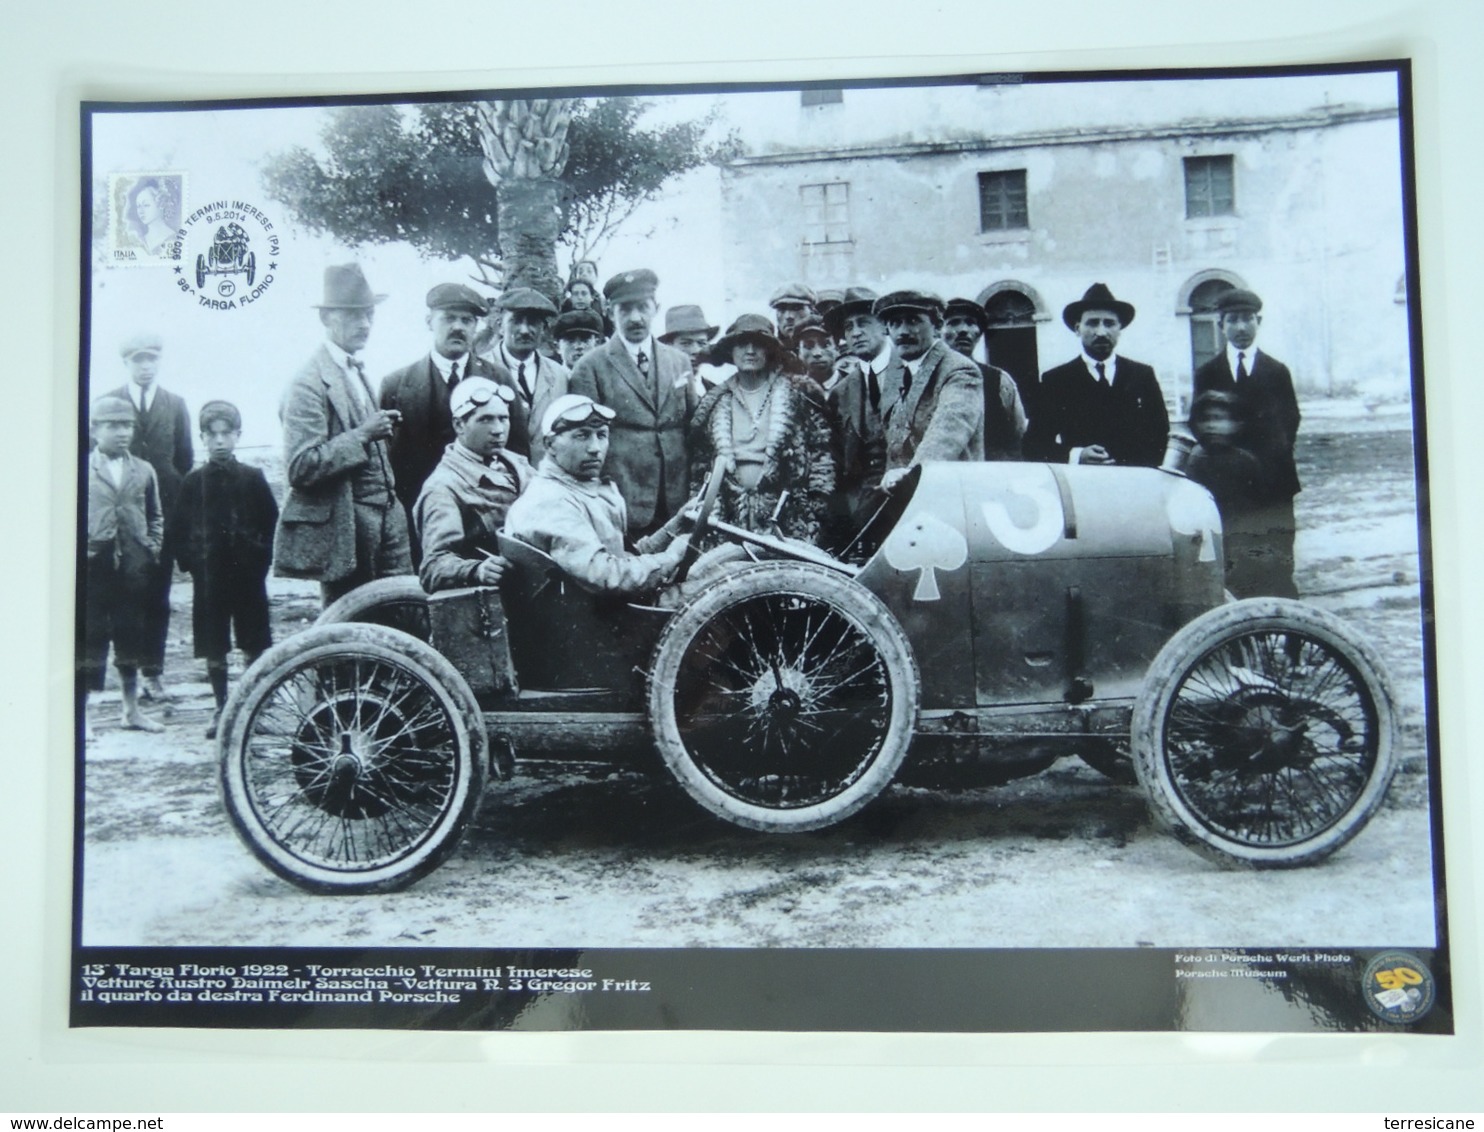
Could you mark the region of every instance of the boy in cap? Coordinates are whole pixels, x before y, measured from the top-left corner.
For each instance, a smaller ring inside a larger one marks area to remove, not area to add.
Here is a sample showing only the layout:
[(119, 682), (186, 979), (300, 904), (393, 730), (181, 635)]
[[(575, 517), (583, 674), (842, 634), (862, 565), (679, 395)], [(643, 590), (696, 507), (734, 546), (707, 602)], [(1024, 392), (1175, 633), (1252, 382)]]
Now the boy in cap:
[(272, 642), (266, 586), (279, 507), (261, 469), (240, 463), (233, 455), (241, 434), (241, 415), (229, 401), (213, 400), (203, 406), (199, 415), (201, 437), (208, 460), (185, 477), (168, 527), (169, 545), (176, 562), (194, 578), (192, 613), (195, 656), (205, 660), (216, 708), (205, 737), (215, 738), (227, 692), (228, 675), (227, 660), (233, 637), (250, 665)]
[(988, 330), (988, 317), (984, 308), (974, 301), (964, 298), (951, 298), (946, 304), (942, 337), (945, 344), (954, 351), (976, 362), (983, 376), (985, 412), (985, 459), (989, 461), (1018, 461), (1021, 457), (1021, 442), (1027, 426), (1027, 414), (1013, 376), (1001, 368), (973, 358), (973, 352)]
[(508, 387), (482, 377), (470, 377), (454, 389), (450, 403), (456, 440), (449, 444), (440, 463), (426, 479), (414, 508), (414, 526), (424, 551), (418, 578), (426, 592), (480, 585), (497, 586), (506, 564), (497, 554), (497, 536), (511, 505), (532, 479), (532, 468), (525, 458), (504, 448), (511, 429), (511, 407), (517, 395)]
[(548, 554), (568, 576), (595, 593), (630, 597), (656, 590), (675, 573), (689, 544), (689, 536), (679, 533), (685, 519), (680, 512), (658, 531), (635, 542), (636, 554), (626, 550), (627, 508), (618, 487), (602, 475), (609, 448), (609, 430), (616, 417), (615, 411), (582, 394), (567, 394), (549, 405), (541, 425), (547, 452), (527, 490), (511, 505), (506, 521), (506, 533)]
[[(168, 519), (183, 478), (194, 464), (189, 411), (183, 398), (162, 388), (158, 380), (159, 360), (164, 349), (160, 335), (148, 332), (133, 335), (121, 344), (120, 351), (131, 379), (109, 395), (128, 399), (137, 411), (130, 452), (148, 462), (155, 471), (163, 515)], [(146, 614), (150, 645), (141, 667), (143, 700), (163, 701), (169, 698), (161, 682), (170, 615), (169, 595), (173, 571), (167, 555), (156, 566)]]
[(687, 356), (691, 364), (693, 376), (692, 387), (697, 396), (703, 396), (710, 388), (724, 380), (725, 374), (709, 362), (712, 343), (719, 331), (719, 326), (709, 324), (700, 305), (679, 305), (668, 308), (665, 315), (666, 332), (657, 338), (660, 343), (674, 347)]
[(141, 712), (138, 702), (138, 671), (150, 658), (152, 643), (150, 615), (154, 581), (162, 558), (164, 523), (156, 474), (148, 462), (129, 453), (138, 415), (130, 399), (108, 394), (91, 404), (90, 429), (94, 447), (87, 460), (88, 515), (83, 618), (78, 652), (85, 723), (88, 693), (102, 691), (110, 643), (121, 686), (123, 727), (155, 733), (165, 730), (162, 724)]
[(604, 320), (596, 311), (588, 309), (573, 309), (560, 313), (553, 326), (553, 333), (563, 364), (571, 371), (580, 359), (603, 343), (605, 335)]

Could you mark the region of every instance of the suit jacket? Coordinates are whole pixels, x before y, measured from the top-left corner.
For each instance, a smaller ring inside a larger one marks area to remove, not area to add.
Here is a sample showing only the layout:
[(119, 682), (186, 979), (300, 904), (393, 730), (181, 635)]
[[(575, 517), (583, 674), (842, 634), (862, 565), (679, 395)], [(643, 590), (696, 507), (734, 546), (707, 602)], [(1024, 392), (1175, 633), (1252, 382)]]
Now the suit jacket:
[[(388, 447), (397, 493), (411, 522), (412, 509), (424, 482), (455, 438), (449, 402), (451, 390), (429, 355), (389, 374), (381, 381), (379, 399), (381, 408), (400, 410), (403, 418)], [(482, 376), (515, 390), (515, 383), (505, 368), (470, 353), (460, 362), (461, 376)], [(527, 417), (524, 403), (518, 394), (511, 406), (511, 432), (506, 446), (519, 454), (526, 455)], [(470, 363), (465, 374), (463, 361)]]
[(1300, 412), (1289, 368), (1259, 349), (1246, 380), (1237, 384), (1224, 350), (1197, 370), (1193, 382), (1194, 398), (1211, 391), (1232, 393), (1236, 395), (1237, 414), (1242, 423), (1237, 446), (1254, 456), (1259, 469), (1244, 493), (1254, 503), (1264, 504), (1291, 500), (1300, 490), (1294, 459), (1294, 444), (1300, 421)]
[(87, 472), (88, 530), (88, 558), (110, 555), (116, 567), (129, 574), (150, 569), (161, 557), (164, 533), (164, 522), (156, 474), (147, 462), (131, 455), (125, 457), (121, 483), (116, 485), (107, 470), (107, 459), (95, 449), (88, 455)]
[(695, 405), (690, 362), (678, 349), (654, 341), (650, 378), (642, 378), (621, 337), (615, 334), (607, 343), (581, 358), (571, 374), (568, 391), (588, 396), (615, 411), (606, 470), (625, 499), (630, 530), (643, 530), (667, 519), (687, 501), (687, 426)]
[(927, 461), (984, 460), (984, 404), (983, 379), (976, 362), (951, 350), (939, 339), (923, 354), (918, 372), (904, 395), (902, 385), (907, 372), (901, 357), (895, 353), (880, 377), (882, 418), (885, 435), (887, 469), (906, 467)]
[[(498, 368), (508, 373), (518, 396), (517, 404), (528, 423), (522, 425), (517, 438), (513, 405), (511, 443), (507, 444), (507, 449), (526, 455), (533, 467), (538, 465), (545, 451), (539, 433), (541, 421), (547, 407), (557, 398), (568, 392), (570, 372), (562, 363), (535, 351), (527, 362), (527, 380), (532, 388), (532, 398), (529, 408), (525, 405), (516, 374), (518, 372), (500, 359), (505, 356), (497, 345), (491, 361)], [(531, 372), (534, 362), (534, 378)]]
[[(187, 406), (183, 398), (157, 386), (151, 398), (148, 412), (139, 413), (130, 447), (131, 454), (147, 461), (155, 469), (164, 515), (169, 516), (182, 481), (194, 464), (192, 441), (193, 431)], [(124, 385), (109, 394), (131, 400), (129, 385)]]
[(174, 561), (201, 583), (229, 584), (239, 578), (265, 578), (270, 565), (278, 511), (277, 503), (261, 469), (241, 463), (234, 458), (221, 465), (209, 461), (186, 476), (167, 527), (166, 541)]
[(368, 414), (347, 384), (355, 378), (342, 371), (322, 345), (290, 382), (279, 410), (284, 433), (286, 474), (289, 490), (280, 518), (275, 542), (274, 569), (279, 576), (313, 578), (329, 583), (353, 574), (357, 565), (353, 482), (359, 477), (392, 476), (384, 441), (365, 445), (349, 431), (363, 422)]
[(985, 423), (985, 459), (991, 461), (1020, 461), (1022, 452), (1022, 439), (1027, 427), (1027, 417), (1018, 388), (1009, 372), (992, 365), (978, 364), (984, 383)]
[(1066, 462), (1072, 448), (1102, 445), (1118, 464), (1155, 467), (1163, 460), (1169, 428), (1168, 412), (1153, 367), (1119, 355), (1112, 390), (1105, 390), (1090, 372), (1080, 356), (1043, 374), (1032, 415), (1022, 444), (1025, 459)]

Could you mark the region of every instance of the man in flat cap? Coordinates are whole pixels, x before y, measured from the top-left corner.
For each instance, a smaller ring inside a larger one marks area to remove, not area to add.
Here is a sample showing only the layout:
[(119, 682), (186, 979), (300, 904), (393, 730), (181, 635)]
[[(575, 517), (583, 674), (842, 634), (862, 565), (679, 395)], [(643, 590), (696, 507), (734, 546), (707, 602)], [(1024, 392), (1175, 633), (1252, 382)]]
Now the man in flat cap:
[[(162, 388), (157, 379), (163, 344), (159, 334), (141, 332), (122, 342), (120, 352), (129, 374), (129, 381), (109, 394), (129, 401), (135, 408), (136, 420), (130, 447), (131, 454), (148, 462), (156, 473), (163, 515), (170, 516), (184, 477), (193, 467), (192, 426), (185, 399)], [(140, 670), (142, 678), (141, 698), (146, 701), (167, 699), (161, 680), (170, 615), (170, 593), (174, 564), (163, 554), (155, 564), (146, 600), (145, 624), (149, 642)]]
[(559, 312), (547, 296), (532, 288), (520, 287), (504, 291), (497, 304), (501, 314), (499, 339), (491, 358), (514, 378), (520, 406), (520, 419), (513, 422), (511, 447), (539, 463), (542, 442), (536, 428), (547, 405), (567, 392), (570, 371), (565, 365), (542, 355), (540, 348), (546, 340), (548, 329)]
[(692, 385), (698, 399), (724, 378), (724, 373), (709, 362), (712, 343), (719, 331), (719, 326), (709, 324), (700, 306), (688, 304), (669, 307), (665, 315), (665, 333), (658, 336), (658, 341), (681, 351), (690, 361), (693, 377)]
[(480, 585), (497, 586), (507, 563), (498, 556), (497, 534), (503, 527), (511, 505), (530, 482), (533, 470), (525, 458), (504, 448), (512, 426), (511, 407), (518, 397), (512, 388), (477, 375), (461, 381), (451, 395), (451, 411), (456, 439), (448, 445), (440, 462), (426, 480), (414, 507), (414, 526), (424, 554), (418, 576), (426, 592)]
[(881, 414), (886, 446), (886, 469), (880, 485), (887, 491), (916, 465), (926, 461), (982, 460), (984, 456), (983, 424), (984, 399), (981, 375), (975, 362), (946, 348), (940, 337), (945, 306), (941, 298), (927, 291), (903, 290), (884, 295), (872, 308), (887, 330), (893, 345), (893, 360), (881, 376)]
[(614, 410), (574, 392), (557, 399), (548, 407), (541, 426), (547, 452), (527, 490), (512, 504), (506, 520), (506, 533), (548, 554), (566, 574), (594, 593), (631, 597), (655, 591), (675, 573), (689, 544), (689, 536), (679, 533), (686, 521), (680, 512), (652, 534), (633, 541), (634, 552), (627, 550), (625, 532), (633, 529), (622, 493), (602, 472), (609, 454), (610, 432), (618, 420)]
[[(467, 376), (481, 376), (513, 386), (509, 375), (476, 354), (473, 347), (478, 320), (486, 313), (486, 303), (477, 292), (460, 283), (439, 283), (426, 294), (426, 323), (433, 337), (431, 352), (381, 379), (379, 403), (382, 409), (400, 413), (400, 420), (388, 446), (396, 493), (412, 529), (412, 510), (422, 485), (455, 437), (449, 402), (452, 390)], [(524, 406), (518, 406), (513, 417), (517, 450), (524, 451), (525, 424)], [(421, 562), (421, 547), (414, 540), (411, 551), (414, 568)]]
[[(1027, 426), (1027, 415), (1013, 376), (998, 367), (976, 361), (984, 381), (985, 419), (985, 459), (991, 461), (1015, 461), (1021, 459), (1021, 442)], [(953, 350), (972, 360), (975, 347), (983, 338), (988, 326), (987, 314), (980, 304), (965, 298), (952, 298), (946, 304), (942, 339)]]
[(400, 410), (380, 408), (366, 376), (360, 352), (369, 339), (376, 305), (387, 297), (373, 292), (358, 263), (326, 267), (322, 302), (315, 305), (327, 337), (288, 385), (280, 410), (285, 442), (285, 461), (289, 492), (280, 516), (273, 563), (277, 575), (318, 579), (325, 605), (374, 578), (412, 573), (406, 513), (397, 496), (388, 445), (401, 415)]
[(164, 731), (163, 725), (140, 711), (138, 700), (138, 672), (153, 653), (153, 630), (150, 620), (152, 589), (162, 555), (164, 524), (156, 475), (150, 463), (129, 453), (138, 413), (130, 399), (110, 393), (94, 401), (90, 410), (90, 430), (93, 446), (86, 465), (87, 505), (87, 554), (84, 579), (84, 606), (77, 651), (78, 674), (85, 722), (88, 693), (103, 691), (110, 644), (121, 687), (123, 727), (150, 732)]
[(616, 412), (607, 449), (607, 469), (626, 503), (630, 536), (636, 538), (659, 529), (687, 500), (688, 456), (686, 430), (696, 402), (690, 361), (681, 351), (655, 340), (650, 329), (658, 310), (655, 295), (658, 279), (651, 270), (638, 269), (614, 275), (603, 288), (616, 331), (605, 345), (583, 357), (572, 374), (568, 389)]
[(881, 377), (892, 360), (892, 343), (874, 309), (878, 295), (869, 288), (851, 286), (844, 291), (842, 301), (823, 318), (824, 325), (841, 345), (826, 398), (834, 417), (838, 443), (837, 498), (832, 506), (831, 541), (848, 540), (878, 502), (877, 491), (885, 466), (885, 441), (881, 418)]
[[(583, 356), (602, 345), (606, 338), (604, 318), (595, 309), (573, 309), (562, 312), (553, 323), (552, 332), (563, 364), (570, 372)], [(538, 429), (539, 421), (531, 427)]]
[(1168, 411), (1153, 368), (1117, 353), (1120, 332), (1132, 322), (1136, 308), (1115, 298), (1105, 283), (1094, 283), (1080, 299), (1064, 307), (1063, 322), (1081, 340), (1081, 356), (1043, 374), (1023, 443), (1024, 458), (1054, 462), (1106, 465), (1158, 466), (1163, 458), (1169, 429)]
[(817, 298), (815, 292), (804, 283), (792, 282), (783, 285), (775, 291), (769, 301), (778, 331), (778, 336), (788, 349), (794, 349), (796, 329), (806, 320), (818, 317), (816, 306)]
[(1293, 452), (1301, 415), (1289, 369), (1254, 344), (1261, 324), (1262, 300), (1249, 289), (1232, 289), (1217, 299), (1218, 321), (1225, 349), (1194, 374), (1191, 425), (1202, 445), (1188, 470), (1192, 478), (1204, 483), (1215, 495), (1223, 519), (1227, 588), (1239, 597), (1268, 596), (1298, 597), (1293, 577), (1295, 524), (1293, 499), (1300, 489)]

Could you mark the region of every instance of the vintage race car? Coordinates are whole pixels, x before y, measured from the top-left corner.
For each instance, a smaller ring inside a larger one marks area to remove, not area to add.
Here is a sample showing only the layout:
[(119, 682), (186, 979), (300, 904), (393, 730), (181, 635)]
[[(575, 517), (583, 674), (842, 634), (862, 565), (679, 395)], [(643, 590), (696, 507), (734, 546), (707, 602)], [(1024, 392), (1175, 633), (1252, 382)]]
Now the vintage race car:
[(249, 238), (244, 228), (233, 222), (219, 227), (210, 246), (205, 254), (197, 254), (195, 276), (198, 288), (205, 288), (207, 276), (219, 274), (245, 274), (248, 287), (252, 286), (256, 276), (256, 265), (255, 254), (249, 250)]
[(1176, 471), (1004, 463), (944, 463), (914, 469), (839, 558), (809, 546), (710, 521), (716, 474), (698, 515), (696, 537), (724, 544), (684, 564), (690, 576), (651, 605), (603, 600), (571, 582), (540, 550), (506, 539), (503, 586), (425, 596), (413, 578), (382, 579), (329, 607), (316, 625), (267, 651), (248, 671), (225, 709), (219, 738), (225, 807), (248, 848), (272, 871), (312, 891), (357, 892), (396, 889), (428, 873), (452, 852), (485, 793), (486, 776), (508, 777), (516, 758), (617, 759), (665, 769), (700, 806), (741, 827), (782, 832), (818, 829), (852, 816), (892, 783), (983, 785), (1039, 770), (1072, 752), (1114, 777), (1131, 770), (1158, 821), (1192, 848), (1221, 861), (1266, 868), (1311, 864), (1347, 843), (1379, 807), (1396, 767), (1396, 727), (1390, 681), (1372, 646), (1329, 613), (1283, 598), (1234, 601), (1224, 592), (1220, 520), (1211, 495)]

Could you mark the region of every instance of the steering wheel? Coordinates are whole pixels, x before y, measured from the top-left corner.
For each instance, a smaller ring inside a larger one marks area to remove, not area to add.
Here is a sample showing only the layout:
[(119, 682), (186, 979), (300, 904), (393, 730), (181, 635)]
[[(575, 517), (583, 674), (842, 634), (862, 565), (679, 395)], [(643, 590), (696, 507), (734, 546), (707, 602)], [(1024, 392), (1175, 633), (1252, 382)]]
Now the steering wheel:
[(674, 583), (683, 582), (701, 553), (701, 545), (709, 527), (710, 517), (725, 474), (726, 457), (719, 455), (701, 489), (701, 502), (690, 533), (690, 541), (673, 578)]

